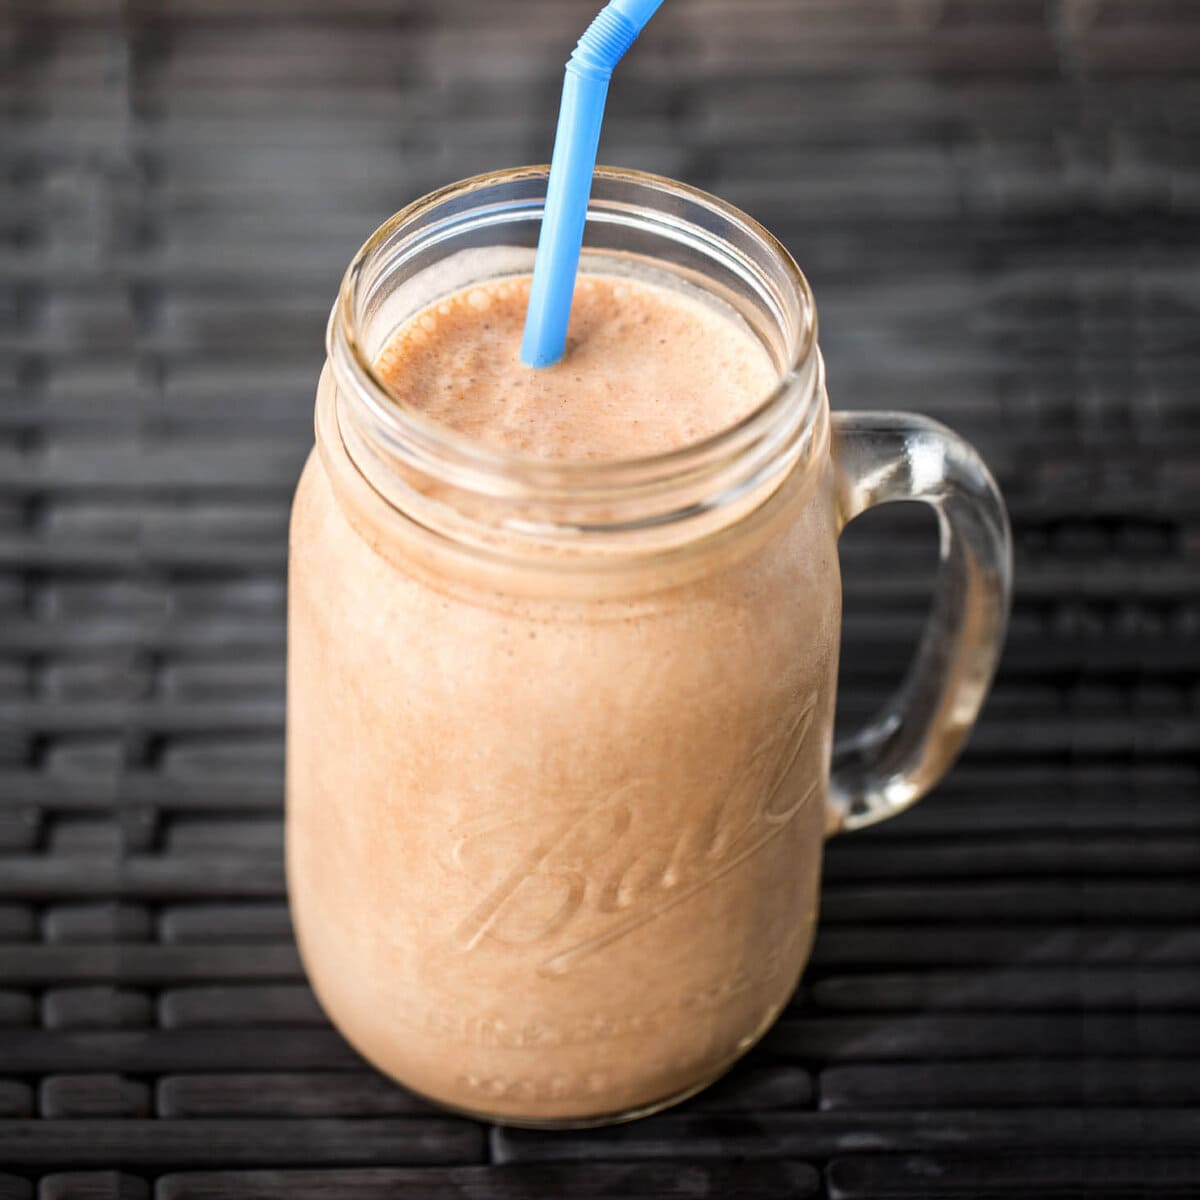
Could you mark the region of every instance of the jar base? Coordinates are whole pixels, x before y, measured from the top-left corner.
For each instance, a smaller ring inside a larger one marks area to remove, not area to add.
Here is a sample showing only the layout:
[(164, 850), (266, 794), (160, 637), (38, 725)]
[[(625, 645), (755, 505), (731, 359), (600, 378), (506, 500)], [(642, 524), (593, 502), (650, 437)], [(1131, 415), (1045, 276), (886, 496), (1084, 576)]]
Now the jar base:
[(591, 1116), (539, 1117), (498, 1114), (442, 1101), (398, 1080), (397, 1084), (446, 1112), (500, 1127), (554, 1132), (591, 1129), (628, 1123), (656, 1114), (684, 1102), (705, 1090), (730, 1071), (743, 1056), (742, 1052), (699, 1081), (660, 1099), (623, 1110)]

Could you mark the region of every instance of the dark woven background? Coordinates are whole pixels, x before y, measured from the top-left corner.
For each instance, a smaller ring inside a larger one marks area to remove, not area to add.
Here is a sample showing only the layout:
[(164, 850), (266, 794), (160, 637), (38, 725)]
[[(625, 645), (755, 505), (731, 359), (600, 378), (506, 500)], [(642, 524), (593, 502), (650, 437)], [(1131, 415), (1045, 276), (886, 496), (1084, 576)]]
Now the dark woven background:
[[(670, 0), (617, 76), (601, 159), (668, 173), (728, 196), (781, 234), (815, 285), (835, 406), (912, 408), (947, 420), (978, 443), (1000, 478), (1015, 520), (1018, 583), (1009, 646), (984, 720), (954, 775), (910, 816), (830, 845), (822, 933), (799, 996), (773, 1033), (723, 1084), (672, 1114), (606, 1132), (555, 1136), (494, 1130), (435, 1112), (373, 1074), (325, 1023), (304, 983), (289, 934), (280, 861), (285, 533), (289, 495), (306, 448), (325, 317), (343, 266), (374, 225), (425, 190), (477, 171), (547, 158), (562, 62), (597, 0), (15, 0), (0, 19), (0, 163), (0, 1198), (469, 1197), (1200, 1196), (1200, 4), (1173, 0)], [(897, 676), (920, 625), (933, 549), (928, 522), (870, 517), (846, 536), (845, 720), (860, 720)]]

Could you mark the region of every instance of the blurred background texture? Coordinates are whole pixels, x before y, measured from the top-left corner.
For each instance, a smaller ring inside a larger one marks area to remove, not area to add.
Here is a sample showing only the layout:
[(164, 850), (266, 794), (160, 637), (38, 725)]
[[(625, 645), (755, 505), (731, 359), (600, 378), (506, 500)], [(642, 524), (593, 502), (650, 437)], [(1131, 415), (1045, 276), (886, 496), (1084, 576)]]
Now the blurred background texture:
[[(560, 1136), (498, 1131), (435, 1112), (372, 1074), (327, 1025), (306, 988), (290, 938), (280, 857), (286, 528), (290, 493), (309, 444), (325, 322), (342, 270), (371, 229), (409, 201), (456, 178), (549, 157), (563, 63), (597, 0), (9, 0), (0, 10), (0, 1129), (0, 1198), (215, 1197), (972, 1196), (1200, 1194), (1200, 5), (1186, 0), (669, 0), (614, 78), (600, 161), (668, 174), (733, 200), (782, 238), (814, 284), (834, 407), (909, 408), (944, 420), (978, 444), (999, 478), (1015, 522), (1017, 586), (1009, 643), (991, 702), (961, 764), (933, 797), (896, 823), (830, 845), (820, 941), (796, 1002), (764, 1044), (718, 1088), (672, 1114), (612, 1131)], [(847, 534), (843, 729), (863, 719), (903, 669), (924, 613), (934, 549), (930, 523), (904, 514), (875, 514)]]

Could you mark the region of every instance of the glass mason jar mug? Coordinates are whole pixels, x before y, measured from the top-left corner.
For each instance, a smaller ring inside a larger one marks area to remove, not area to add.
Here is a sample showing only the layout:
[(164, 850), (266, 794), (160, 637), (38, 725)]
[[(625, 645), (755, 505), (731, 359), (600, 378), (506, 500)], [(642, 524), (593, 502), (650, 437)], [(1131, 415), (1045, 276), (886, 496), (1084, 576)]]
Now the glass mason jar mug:
[[(778, 367), (778, 385), (747, 418), (709, 439), (652, 457), (605, 463), (541, 460), (483, 446), (396, 401), (373, 365), (396, 326), (431, 302), (470, 283), (530, 271), (545, 196), (545, 169), (521, 169), (468, 180), (417, 202), (384, 225), (355, 257), (334, 306), (316, 408), (316, 446), (298, 485), (291, 522), (287, 750), (287, 867), (292, 913), (308, 975), (327, 1013), (365, 1057), (401, 1082), (450, 1107), (502, 1121), (550, 1126), (620, 1120), (676, 1102), (721, 1074), (771, 1026), (794, 988), (813, 941), (823, 840), (906, 809), (946, 771), (979, 711), (1001, 647), (1010, 590), (1010, 541), (1002, 500), (977, 453), (941, 425), (894, 412), (829, 415), (811, 291), (789, 255), (762, 227), (723, 202), (667, 179), (606, 169), (596, 174), (582, 271), (643, 277), (702, 297), (758, 336)], [(841, 609), (837, 536), (862, 509), (891, 500), (921, 500), (937, 510), (942, 560), (932, 614), (905, 685), (869, 727), (835, 748), (832, 733)]]

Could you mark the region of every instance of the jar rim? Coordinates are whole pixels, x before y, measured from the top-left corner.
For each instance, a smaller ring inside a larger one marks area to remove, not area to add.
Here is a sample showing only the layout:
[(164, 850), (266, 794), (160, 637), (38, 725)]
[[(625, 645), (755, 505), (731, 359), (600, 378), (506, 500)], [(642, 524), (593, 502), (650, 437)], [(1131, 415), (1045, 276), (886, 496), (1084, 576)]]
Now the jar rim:
[[(798, 424), (811, 425), (821, 398), (816, 308), (810, 285), (786, 248), (762, 225), (726, 201), (694, 187), (659, 175), (625, 168), (596, 167), (597, 182), (638, 187), (677, 198), (728, 222), (753, 240), (782, 269), (801, 304), (802, 322), (787, 364), (771, 391), (747, 414), (713, 434), (666, 451), (602, 461), (548, 459), (519, 451), (486, 445), (406, 404), (389, 384), (364, 346), (357, 319), (373, 265), (395, 240), (420, 229), (437, 210), (489, 187), (545, 180), (550, 170), (545, 164), (484, 173), (443, 187), (407, 205), (382, 224), (358, 250), (344, 275), (327, 329), (327, 349), (340, 383), (349, 385), (369, 410), (376, 435), (393, 447), (404, 446), (446, 473), (470, 479), (470, 489), (481, 494), (508, 495), (518, 488), (547, 500), (601, 496), (691, 474), (764, 440), (800, 391), (807, 409)], [(660, 221), (678, 238), (686, 223), (663, 213)], [(715, 239), (703, 249), (713, 254)], [(728, 245), (721, 253), (737, 257)]]

